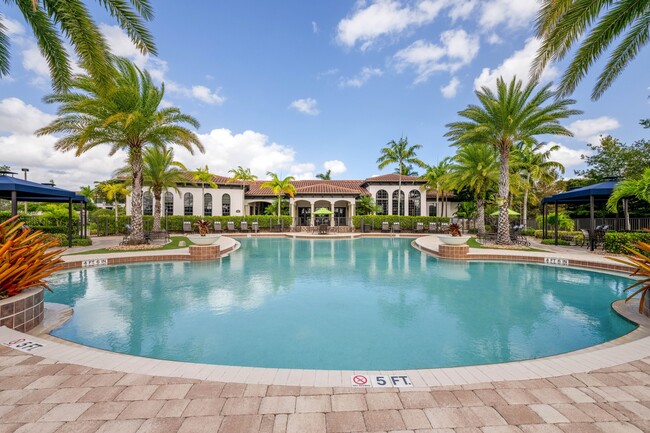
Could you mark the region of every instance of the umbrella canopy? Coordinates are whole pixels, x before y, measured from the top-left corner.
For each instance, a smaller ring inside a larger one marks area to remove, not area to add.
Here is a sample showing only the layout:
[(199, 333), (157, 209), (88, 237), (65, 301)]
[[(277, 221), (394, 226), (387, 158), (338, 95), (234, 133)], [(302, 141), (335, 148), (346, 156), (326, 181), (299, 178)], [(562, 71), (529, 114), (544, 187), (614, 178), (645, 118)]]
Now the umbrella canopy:
[[(518, 216), (521, 215), (517, 212), (509, 208), (508, 209), (508, 215), (511, 216)], [(499, 211), (498, 210), (490, 214), (492, 216), (497, 216), (499, 215)]]
[(328, 209), (324, 208), (318, 208), (314, 213), (314, 215), (331, 215), (333, 212)]

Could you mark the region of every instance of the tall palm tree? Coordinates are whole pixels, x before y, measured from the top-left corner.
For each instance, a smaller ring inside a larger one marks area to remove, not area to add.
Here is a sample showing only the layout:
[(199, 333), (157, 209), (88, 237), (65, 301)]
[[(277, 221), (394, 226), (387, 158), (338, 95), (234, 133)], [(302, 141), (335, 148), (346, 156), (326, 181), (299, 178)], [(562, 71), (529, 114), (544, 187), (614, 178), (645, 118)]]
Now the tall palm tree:
[(371, 195), (360, 195), (356, 200), (355, 206), (356, 210), (356, 214), (360, 216), (367, 215), (372, 215), (379, 214), (383, 211), (382, 207), (376, 204)]
[(471, 143), (460, 147), (452, 160), (447, 177), (450, 185), (459, 190), (467, 187), (473, 194), (476, 201), (477, 209), (477, 227), (479, 235), (485, 234), (485, 202), (489, 191), (495, 189), (499, 181), (499, 169), (498, 154), (495, 148), (492, 146), (480, 143)]
[[(572, 93), (582, 78), (586, 75), (590, 68), (616, 40), (618, 44), (612, 52), (592, 92), (592, 99), (596, 100), (603, 94), (648, 41), (650, 37), (648, 29), (650, 21), (650, 0), (543, 0), (536, 24), (537, 37), (543, 40), (532, 67), (532, 77), (537, 80), (547, 65), (551, 62), (562, 60), (569, 52), (575, 51), (575, 55), (564, 73), (558, 89), (560, 96)], [(579, 44), (577, 51), (572, 48)]]
[[(440, 198), (442, 192), (443, 205), (445, 197), (444, 191), (446, 187), (444, 181), (448, 172), (451, 158), (447, 157), (434, 166), (427, 166), (425, 174), (421, 177), (427, 182), (421, 188), (427, 191), (434, 189), (436, 192), (436, 213), (438, 213)], [(446, 212), (446, 207), (444, 207), (444, 212), (440, 212), (442, 217)]]
[(509, 164), (511, 150), (514, 145), (521, 142), (534, 142), (535, 136), (545, 134), (572, 136), (571, 131), (559, 124), (560, 120), (582, 112), (568, 107), (576, 102), (570, 99), (556, 98), (557, 94), (551, 90), (552, 82), (535, 92), (537, 82), (530, 82), (525, 85), (514, 77), (508, 85), (502, 78), (497, 78), (497, 90), (496, 95), (491, 89), (484, 87), (475, 93), (481, 105), (472, 105), (458, 113), (464, 120), (447, 124), (449, 130), (445, 135), (457, 146), (474, 143), (485, 143), (495, 147), (499, 151), (500, 169), (500, 177), (497, 201), (499, 208), (497, 243), (510, 244), (508, 221), (508, 197), (510, 185), (509, 180), (510, 168)]
[(401, 169), (397, 167), (395, 168), (394, 173), (396, 174), (400, 174), (403, 176), (408, 176), (415, 177), (419, 176), (419, 173), (415, 170), (413, 166), (409, 164), (410, 165), (404, 165)]
[(259, 187), (263, 189), (267, 188), (272, 189), (273, 193), (277, 195), (278, 211), (277, 210), (278, 220), (278, 224), (280, 223), (281, 209), (282, 208), (281, 203), (282, 195), (286, 193), (293, 198), (296, 192), (295, 186), (290, 183), (294, 180), (294, 176), (288, 176), (283, 179), (280, 179), (277, 174), (269, 171), (267, 175), (271, 177), (271, 180), (263, 183)]
[(89, 75), (78, 75), (72, 80), (71, 91), (46, 96), (45, 101), (49, 103), (59, 103), (58, 116), (53, 122), (37, 131), (38, 135), (65, 133), (55, 144), (55, 149), (63, 151), (74, 150), (77, 156), (99, 145), (109, 144), (111, 156), (121, 149), (128, 153), (128, 161), (132, 168), (132, 231), (129, 241), (135, 244), (145, 243), (142, 220), (143, 150), (149, 146), (164, 147), (168, 144), (178, 145), (193, 153), (195, 147), (205, 152), (196, 134), (182, 125), (187, 124), (195, 128), (199, 127), (198, 121), (192, 117), (184, 114), (176, 107), (159, 108), (164, 94), (164, 84), (159, 88), (154, 85), (149, 72), (141, 70), (125, 58), (116, 58), (114, 62), (115, 68), (109, 86), (102, 86)]
[(401, 137), (397, 143), (393, 140), (387, 143), (387, 147), (381, 148), (381, 155), (377, 160), (378, 168), (381, 169), (391, 164), (397, 164), (399, 169), (398, 186), (399, 193), (397, 215), (401, 215), (402, 211), (401, 207), (402, 187), (402, 174), (405, 165), (410, 165), (414, 164), (423, 168), (427, 165), (416, 156), (416, 150), (420, 149), (422, 146), (418, 144), (410, 146), (408, 144), (408, 139), (405, 137)]
[(537, 182), (550, 182), (556, 179), (558, 172), (563, 174), (565, 171), (564, 167), (561, 163), (549, 160), (551, 153), (559, 149), (559, 145), (554, 145), (549, 147), (544, 150), (545, 143), (523, 143), (517, 145), (513, 154), (513, 166), (520, 174), (522, 178), (523, 195), (522, 214), (522, 224), (527, 225), (529, 194), (531, 190)]
[[(38, 46), (49, 67), (53, 87), (56, 92), (67, 90), (72, 82), (72, 65), (64, 45), (69, 43), (80, 60), (81, 65), (100, 83), (105, 84), (110, 81), (111, 71), (110, 48), (97, 27), (84, 2), (80, 0), (4, 0), (8, 4), (13, 4), (19, 9), (28, 25), (32, 28)], [(156, 50), (152, 36), (143, 24), (154, 17), (149, 0), (97, 0), (96, 3), (105, 8), (127, 34), (140, 52), (156, 54)], [(0, 78), (9, 74), (10, 53), (6, 26), (2, 25), (2, 18), (0, 15)]]
[(207, 165), (204, 167), (200, 167), (192, 172), (192, 176), (195, 181), (200, 182), (202, 190), (201, 199), (202, 206), (201, 207), (201, 216), (204, 216), (205, 208), (205, 185), (207, 184), (214, 189), (218, 188), (217, 184), (213, 181), (213, 174), (211, 174)]
[(255, 175), (253, 175), (250, 168), (244, 168), (241, 166), (236, 166), (238, 168), (229, 170), (228, 173), (232, 174), (232, 177), (226, 182), (231, 183), (237, 181), (242, 181), (242, 190), (244, 190), (246, 186), (246, 182), (252, 182), (259, 178)]
[[(177, 186), (179, 182), (185, 181), (184, 173), (188, 170), (182, 163), (174, 160), (174, 150), (171, 148), (148, 147), (143, 150), (143, 185), (149, 187), (154, 199), (153, 224), (152, 231), (157, 232), (161, 231), (162, 200), (162, 193), (170, 189), (172, 189), (181, 194)], [(115, 171), (114, 176), (118, 177), (122, 176), (132, 178), (132, 168), (130, 164), (127, 165)]]
[(316, 174), (316, 178), (323, 180), (331, 180), (331, 169), (329, 169), (324, 173), (322, 173)]
[(125, 197), (129, 194), (129, 190), (126, 184), (120, 182), (114, 183), (105, 183), (100, 187), (105, 194), (108, 200), (113, 202), (114, 209), (115, 223), (115, 230), (118, 231), (118, 201), (121, 197)]

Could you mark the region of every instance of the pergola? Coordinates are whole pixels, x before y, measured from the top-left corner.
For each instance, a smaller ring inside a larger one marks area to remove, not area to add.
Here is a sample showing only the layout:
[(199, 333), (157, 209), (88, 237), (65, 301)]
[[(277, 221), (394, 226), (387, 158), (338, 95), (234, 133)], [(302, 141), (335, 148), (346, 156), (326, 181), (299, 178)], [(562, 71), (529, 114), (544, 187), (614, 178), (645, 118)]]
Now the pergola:
[(542, 202), (543, 208), (543, 237), (546, 238), (547, 234), (547, 204), (554, 204), (555, 216), (555, 239), (556, 245), (558, 240), (558, 204), (584, 204), (589, 203), (590, 207), (590, 228), (589, 232), (591, 241), (590, 248), (593, 252), (594, 248), (595, 219), (594, 214), (596, 202), (602, 203), (607, 201), (611, 195), (617, 181), (607, 181), (564, 192), (543, 198)]
[[(17, 173), (6, 171), (0, 171), (0, 199), (11, 200), (11, 216), (17, 215), (18, 206), (18, 202), (47, 202), (68, 203), (68, 246), (72, 247), (72, 203), (83, 203), (85, 212), (88, 200), (83, 196), (79, 195), (74, 192), (55, 187), (51, 185), (37, 183), (10, 176)], [(86, 225), (84, 221), (84, 238), (86, 235)]]

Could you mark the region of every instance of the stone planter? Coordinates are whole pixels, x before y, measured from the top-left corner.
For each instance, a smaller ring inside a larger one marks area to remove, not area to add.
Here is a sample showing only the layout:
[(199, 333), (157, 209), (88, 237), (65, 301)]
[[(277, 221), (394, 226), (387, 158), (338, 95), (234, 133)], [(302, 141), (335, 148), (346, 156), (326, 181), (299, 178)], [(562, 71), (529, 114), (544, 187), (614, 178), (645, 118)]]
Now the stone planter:
[(204, 236), (193, 234), (186, 236), (190, 241), (196, 245), (210, 245), (217, 241), (221, 235), (217, 234), (208, 234)]
[(40, 287), (34, 287), (25, 291), (18, 295), (5, 299), (0, 300), (0, 326), (4, 326), (22, 332), (28, 332), (42, 322), (44, 313), (44, 289)]
[(444, 244), (449, 245), (461, 245), (466, 244), (466, 243), (469, 239), (469, 237), (465, 236), (456, 236), (456, 237), (449, 235), (438, 235), (439, 240)]

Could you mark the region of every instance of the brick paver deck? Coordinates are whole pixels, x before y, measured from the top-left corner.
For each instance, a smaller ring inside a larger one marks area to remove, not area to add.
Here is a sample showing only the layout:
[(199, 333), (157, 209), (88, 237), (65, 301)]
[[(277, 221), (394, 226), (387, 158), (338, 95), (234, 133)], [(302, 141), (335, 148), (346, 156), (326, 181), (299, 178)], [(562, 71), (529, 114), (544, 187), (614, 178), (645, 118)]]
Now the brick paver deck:
[(390, 432), (445, 433), (571, 433), (650, 432), (650, 358), (587, 373), (524, 381), (491, 382), (460, 386), (376, 389), (248, 385), (125, 373), (57, 362), (0, 346), (0, 432), (143, 433), (147, 432), (284, 433)]

